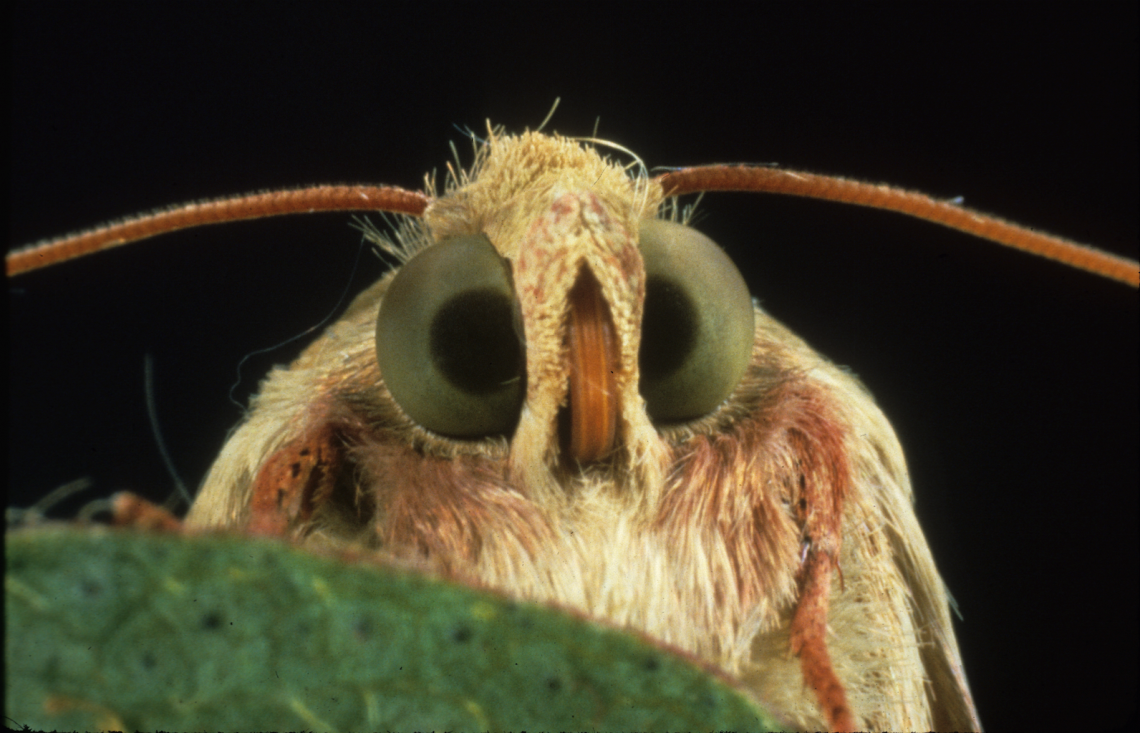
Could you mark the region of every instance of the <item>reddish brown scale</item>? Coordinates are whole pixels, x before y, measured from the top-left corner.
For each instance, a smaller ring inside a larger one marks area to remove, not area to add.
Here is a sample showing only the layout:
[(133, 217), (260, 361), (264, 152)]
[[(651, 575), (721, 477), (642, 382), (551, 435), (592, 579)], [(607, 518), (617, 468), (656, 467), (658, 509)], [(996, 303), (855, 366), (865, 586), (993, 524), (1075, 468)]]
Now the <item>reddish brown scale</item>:
[(310, 519), (315, 507), (319, 507), (331, 495), (341, 463), (340, 437), (331, 422), (318, 422), (313, 429), (288, 443), (269, 457), (255, 480), (251, 499), (248, 529), (252, 534), (271, 536), (285, 536), (290, 528)]
[(445, 458), (426, 456), (413, 449), (385, 448), (381, 453), (368, 456), (367, 470), (380, 473), (397, 472), (406, 478), (399, 489), (376, 497), (384, 509), (377, 517), (376, 533), (386, 548), (418, 548), (419, 553), (441, 564), (440, 571), (451, 572), (457, 565), (470, 567), (478, 563), (487, 538), (516, 540), (529, 553), (533, 553), (539, 543), (551, 541), (552, 531), (534, 504), (511, 488), (494, 465), (482, 457), (464, 456)]

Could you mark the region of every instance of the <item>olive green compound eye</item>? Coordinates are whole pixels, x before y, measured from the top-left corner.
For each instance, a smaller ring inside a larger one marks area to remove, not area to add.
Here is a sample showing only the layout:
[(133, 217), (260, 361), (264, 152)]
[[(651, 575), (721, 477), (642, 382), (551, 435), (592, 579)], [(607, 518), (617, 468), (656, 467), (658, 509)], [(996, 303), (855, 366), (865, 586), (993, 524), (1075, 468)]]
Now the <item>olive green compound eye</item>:
[(523, 340), (515, 325), (515, 298), (509, 265), (482, 233), (444, 239), (415, 255), (396, 274), (383, 297), (377, 321), (376, 346), (380, 372), (392, 396), (409, 417), (424, 428), (448, 436), (467, 439), (511, 433), (517, 423), (524, 391)]
[(750, 361), (754, 337), (754, 310), (747, 286), (733, 262), (713, 240), (689, 227), (666, 220), (644, 220), (640, 226), (640, 247), (646, 270), (647, 280), (639, 360), (641, 393), (653, 422), (674, 423), (692, 420), (710, 413), (733, 392)]

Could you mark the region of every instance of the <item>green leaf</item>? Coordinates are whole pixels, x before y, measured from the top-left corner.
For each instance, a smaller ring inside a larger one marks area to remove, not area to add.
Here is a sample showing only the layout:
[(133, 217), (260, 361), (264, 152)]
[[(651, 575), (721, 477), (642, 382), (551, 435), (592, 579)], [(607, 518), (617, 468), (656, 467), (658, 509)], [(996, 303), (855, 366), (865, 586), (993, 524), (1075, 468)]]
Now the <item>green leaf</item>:
[(129, 730), (769, 730), (780, 726), (729, 684), (654, 644), (566, 613), (388, 567), (315, 555), (279, 543), (228, 536), (183, 537), (98, 529), (46, 528), (10, 532), (6, 538), (6, 713), (9, 723), (47, 730), (114, 728)]

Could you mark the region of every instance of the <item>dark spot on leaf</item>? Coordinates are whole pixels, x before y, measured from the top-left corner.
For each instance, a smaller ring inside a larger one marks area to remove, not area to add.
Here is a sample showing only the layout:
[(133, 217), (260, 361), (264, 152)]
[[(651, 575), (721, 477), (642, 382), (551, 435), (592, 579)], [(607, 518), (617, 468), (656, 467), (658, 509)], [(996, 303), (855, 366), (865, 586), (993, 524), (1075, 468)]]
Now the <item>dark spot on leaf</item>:
[(215, 610), (204, 615), (201, 620), (201, 628), (210, 631), (215, 630), (221, 626), (222, 622), (222, 618), (220, 613)]
[(453, 639), (459, 643), (466, 643), (472, 638), (472, 630), (466, 626), (459, 626), (453, 632)]
[(373, 629), (372, 620), (366, 617), (362, 617), (355, 620), (352, 627), (353, 632), (356, 637), (361, 640), (365, 640), (371, 636)]
[(101, 595), (103, 591), (103, 587), (99, 582), (92, 580), (83, 580), (80, 585), (80, 590), (83, 595), (89, 597), (95, 597)]
[(653, 672), (657, 671), (660, 667), (660, 663), (658, 659), (654, 657), (649, 657), (645, 662), (644, 666), (645, 670), (649, 672)]
[(151, 653), (148, 652), (143, 654), (140, 661), (142, 667), (147, 670), (153, 670), (157, 665), (157, 661)]
[(552, 692), (557, 693), (562, 690), (562, 681), (556, 677), (552, 677), (547, 680), (547, 686)]

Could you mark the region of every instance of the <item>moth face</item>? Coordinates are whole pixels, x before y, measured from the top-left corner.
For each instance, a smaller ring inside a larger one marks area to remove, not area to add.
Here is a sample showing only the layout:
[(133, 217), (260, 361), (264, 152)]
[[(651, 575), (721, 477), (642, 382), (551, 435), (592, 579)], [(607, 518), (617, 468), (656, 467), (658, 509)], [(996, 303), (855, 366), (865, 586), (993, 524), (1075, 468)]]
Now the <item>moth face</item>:
[(621, 492), (656, 491), (671, 455), (668, 434), (717, 411), (737, 387), (752, 355), (755, 313), (746, 285), (736, 267), (717, 245), (694, 229), (669, 221), (637, 218), (611, 209), (601, 197), (587, 190), (553, 191), (549, 206), (516, 235), (518, 241), (494, 241), (485, 233), (454, 235), (431, 244), (410, 259), (393, 278), (382, 299), (376, 326), (377, 364), (389, 392), (407, 417), (425, 430), (456, 441), (506, 440), (512, 482), (533, 500), (560, 504), (573, 499), (585, 477)]
[[(793, 598), (802, 531), (793, 508), (807, 482), (783, 474), (813, 476), (820, 461), (802, 450), (830, 429), (809, 412), (803, 424), (783, 406), (813, 401), (818, 393), (800, 383), (793, 365), (802, 347), (755, 308), (740, 272), (717, 244), (690, 227), (655, 217), (664, 196), (651, 182), (631, 178), (590, 151), (524, 136), (497, 146), (472, 181), (435, 200), (424, 214), (424, 226), (400, 239), (405, 264), (360, 298), (341, 321), (293, 367), (329, 363), (330, 344), (346, 344), (349, 354), (321, 384), (334, 385), (300, 422), (333, 424), (350, 449), (340, 472), (357, 487), (351, 514), (362, 519), (367, 541), (393, 555), (427, 560), (434, 569), (536, 600), (563, 603), (711, 658), (745, 654), (748, 648), (740, 634), (746, 614), (759, 613), (771, 623)], [(317, 543), (349, 536), (331, 516), (335, 501), (305, 531)], [(548, 159), (583, 155), (562, 168), (517, 161), (538, 151)], [(374, 353), (363, 353), (365, 317), (374, 319)], [(549, 171), (549, 180), (517, 179), (516, 170)], [(792, 399), (773, 404), (765, 396), (778, 391)]]

